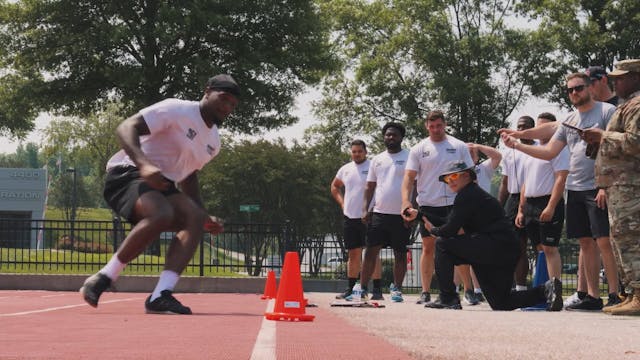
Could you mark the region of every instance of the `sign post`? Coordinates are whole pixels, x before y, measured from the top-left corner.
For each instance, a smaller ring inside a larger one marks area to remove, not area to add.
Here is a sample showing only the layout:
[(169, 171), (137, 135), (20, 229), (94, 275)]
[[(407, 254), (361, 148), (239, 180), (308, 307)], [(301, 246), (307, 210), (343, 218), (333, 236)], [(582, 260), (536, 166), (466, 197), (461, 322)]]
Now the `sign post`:
[(251, 213), (260, 211), (260, 205), (258, 204), (244, 204), (239, 206), (239, 211), (242, 212), (246, 212), (248, 215), (248, 222), (251, 223)]

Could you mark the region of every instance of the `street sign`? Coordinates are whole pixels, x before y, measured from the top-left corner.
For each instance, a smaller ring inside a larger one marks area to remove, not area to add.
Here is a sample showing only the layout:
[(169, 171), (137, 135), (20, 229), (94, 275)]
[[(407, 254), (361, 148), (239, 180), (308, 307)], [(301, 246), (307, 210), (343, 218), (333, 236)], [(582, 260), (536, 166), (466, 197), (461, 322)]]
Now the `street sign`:
[(240, 205), (239, 210), (241, 212), (256, 212), (260, 211), (260, 205), (256, 204), (248, 204), (244, 205)]

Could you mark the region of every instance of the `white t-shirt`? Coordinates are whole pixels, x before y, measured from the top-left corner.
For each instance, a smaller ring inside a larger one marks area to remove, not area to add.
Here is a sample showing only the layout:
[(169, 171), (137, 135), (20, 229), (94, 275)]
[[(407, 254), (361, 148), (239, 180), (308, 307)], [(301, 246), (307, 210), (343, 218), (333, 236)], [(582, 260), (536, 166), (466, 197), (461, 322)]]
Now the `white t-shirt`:
[(491, 181), (496, 169), (492, 165), (492, 160), (488, 159), (475, 166), (475, 170), (477, 177), (477, 182), (480, 187), (481, 188), (488, 193), (492, 192), (491, 191)]
[(409, 154), (408, 149), (402, 149), (399, 153), (391, 154), (386, 151), (375, 156), (371, 161), (369, 172), (367, 178), (367, 182), (376, 182), (374, 212), (385, 214), (400, 215), (402, 204), (401, 191), (405, 168)]
[(338, 171), (335, 177), (344, 184), (344, 195), (343, 214), (350, 219), (358, 219), (362, 217), (363, 213), (364, 193), (370, 165), (370, 160), (367, 159), (358, 165), (353, 161), (352, 161), (342, 166)]
[[(174, 182), (179, 182), (183, 180), (195, 171), (199, 170), (220, 152), (220, 139), (217, 126), (208, 128), (200, 115), (199, 102), (174, 99), (167, 99), (143, 109), (139, 112), (143, 117), (151, 133), (140, 138), (141, 148), (146, 157), (161, 170), (163, 175)], [(120, 165), (135, 165), (124, 150), (120, 150), (107, 162), (107, 170)]]
[(508, 148), (503, 151), (501, 165), (503, 176), (508, 176), (507, 183), (507, 187), (508, 193), (513, 194), (520, 193), (523, 182), (524, 184), (525, 174), (525, 169), (526, 163), (529, 157), (528, 155), (515, 149)]
[(435, 143), (428, 137), (412, 147), (406, 169), (417, 171), (417, 203), (421, 206), (426, 206), (439, 207), (452, 205), (455, 195), (444, 182), (438, 182), (438, 177), (444, 172), (452, 161), (457, 161), (461, 160), (469, 165), (474, 164), (466, 144), (452, 136), (447, 135), (443, 141)]
[(555, 182), (555, 173), (564, 170), (568, 171), (570, 167), (570, 153), (566, 145), (559, 154), (550, 161), (540, 159), (532, 157), (528, 157), (525, 166), (525, 197), (538, 197), (552, 194), (553, 187)]

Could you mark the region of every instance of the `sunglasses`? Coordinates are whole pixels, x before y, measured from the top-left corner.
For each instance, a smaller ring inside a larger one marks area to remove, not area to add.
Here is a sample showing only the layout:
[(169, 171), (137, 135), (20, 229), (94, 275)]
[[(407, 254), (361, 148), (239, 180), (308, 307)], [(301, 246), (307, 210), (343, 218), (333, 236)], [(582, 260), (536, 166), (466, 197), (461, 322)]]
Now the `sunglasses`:
[(450, 174), (443, 177), (444, 182), (448, 184), (450, 181), (451, 180), (455, 181), (456, 180), (461, 176), (461, 173), (452, 173), (454, 174)]
[(577, 93), (581, 92), (585, 89), (586, 85), (577, 85), (579, 86), (571, 87), (567, 88), (566, 90), (568, 94), (571, 94), (575, 92)]

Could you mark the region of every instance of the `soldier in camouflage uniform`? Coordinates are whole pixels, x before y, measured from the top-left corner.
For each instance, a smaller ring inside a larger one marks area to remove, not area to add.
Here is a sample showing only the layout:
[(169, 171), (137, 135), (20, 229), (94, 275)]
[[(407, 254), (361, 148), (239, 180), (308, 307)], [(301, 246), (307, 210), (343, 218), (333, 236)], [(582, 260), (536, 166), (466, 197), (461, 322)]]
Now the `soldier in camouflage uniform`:
[(598, 186), (606, 189), (608, 200), (611, 236), (622, 270), (623, 281), (634, 292), (623, 302), (604, 311), (613, 315), (640, 315), (640, 196), (640, 118), (640, 59), (631, 59), (618, 62), (615, 70), (608, 75), (614, 80), (616, 93), (623, 101), (618, 107), (607, 127), (606, 132), (599, 129), (589, 129), (584, 132), (584, 140), (590, 143), (601, 143), (596, 163), (596, 174)]

